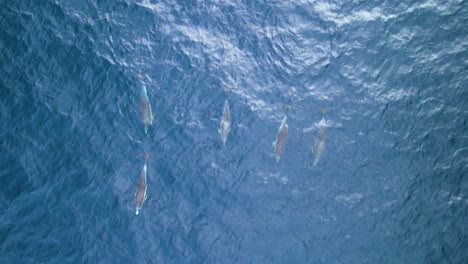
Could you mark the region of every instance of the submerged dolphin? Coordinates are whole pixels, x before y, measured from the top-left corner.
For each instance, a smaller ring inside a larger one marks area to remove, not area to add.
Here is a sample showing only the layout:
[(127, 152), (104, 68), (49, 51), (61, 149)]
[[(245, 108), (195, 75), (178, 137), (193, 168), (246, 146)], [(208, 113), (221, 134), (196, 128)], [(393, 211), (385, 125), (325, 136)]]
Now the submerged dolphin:
[(312, 148), (312, 150), (314, 157), (314, 166), (316, 166), (323, 153), (325, 149), (325, 131), (324, 120), (322, 119), (319, 126), (320, 126), (320, 130), (317, 136), (315, 144)]
[(147, 197), (147, 186), (146, 182), (147, 170), (147, 161), (146, 163), (147, 156), (145, 156), (145, 163), (140, 175), (136, 191), (135, 198), (135, 206), (136, 210), (135, 214), (137, 215), (139, 214), (139, 210), (141, 209), (143, 204)]
[(224, 104), (223, 113), (221, 120), (220, 126), (218, 130), (219, 135), (220, 134), (222, 142), (223, 142), (223, 146), (225, 146), (227, 139), (231, 129), (231, 121), (230, 110), (229, 105), (227, 99), (226, 99)]
[(154, 117), (153, 116), (151, 109), (151, 107), (147, 93), (146, 87), (144, 84), (141, 91), (140, 106), (142, 116), (142, 120), (144, 125), (145, 133), (147, 133), (148, 127), (152, 125)]
[(285, 116), (282, 121), (281, 125), (277, 133), (277, 137), (275, 141), (274, 140), (273, 145), (275, 152), (276, 160), (278, 163), (280, 159), (283, 152), (285, 148), (288, 131), (287, 117)]

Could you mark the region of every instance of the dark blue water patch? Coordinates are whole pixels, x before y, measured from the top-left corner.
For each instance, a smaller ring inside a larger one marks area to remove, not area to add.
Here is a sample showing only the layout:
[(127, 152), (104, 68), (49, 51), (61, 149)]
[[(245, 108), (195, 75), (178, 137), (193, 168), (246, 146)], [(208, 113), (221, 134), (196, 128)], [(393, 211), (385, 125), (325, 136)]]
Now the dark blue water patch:
[(1, 205), (4, 211), (12, 201), (23, 193), (27, 193), (33, 191), (33, 186), (30, 180), (28, 173), (24, 169), (21, 163), (16, 160), (15, 156), (9, 153), (4, 153), (4, 158), (2, 159), (1, 170), (1, 175), (3, 175), (1, 185), (5, 186), (5, 190), (1, 196)]
[[(47, 188), (43, 191), (35, 191), (26, 197), (24, 196), (17, 199), (11, 204), (18, 204), (9, 208), (17, 208), (6, 211), (2, 218), (2, 237), (5, 238), (2, 249), (6, 252), (15, 252), (10, 259), (26, 263), (41, 262), (45, 262), (53, 256), (54, 263), (56, 259), (66, 260), (70, 255), (74, 254), (73, 260), (78, 261), (79, 254), (75, 255), (79, 250), (80, 246), (79, 241), (76, 240), (72, 232), (64, 232), (62, 231), (74, 225), (74, 214), (61, 203), (50, 196), (51, 190), (46, 193)], [(35, 231), (39, 229), (43, 231), (39, 233)]]

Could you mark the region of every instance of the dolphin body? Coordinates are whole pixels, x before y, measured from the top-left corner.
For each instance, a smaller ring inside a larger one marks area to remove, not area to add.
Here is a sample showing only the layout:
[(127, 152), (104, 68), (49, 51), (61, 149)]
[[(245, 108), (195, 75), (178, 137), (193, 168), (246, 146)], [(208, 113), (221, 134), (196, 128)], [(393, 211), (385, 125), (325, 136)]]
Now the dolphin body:
[(229, 105), (227, 99), (226, 99), (224, 104), (223, 113), (221, 120), (220, 126), (218, 130), (218, 134), (219, 133), (224, 147), (231, 129), (231, 121), (230, 110)]
[(140, 106), (142, 117), (142, 121), (144, 125), (145, 133), (147, 133), (148, 127), (152, 125), (153, 123), (154, 118), (152, 112), (151, 107), (147, 93), (147, 90), (145, 85), (143, 85), (141, 91)]
[[(316, 166), (323, 153), (325, 149), (325, 128), (323, 125), (320, 125), (320, 130), (316, 138), (316, 140), (315, 144), (312, 148), (312, 150), (314, 157), (314, 166)], [(322, 124), (323, 118), (322, 121), (320, 123)]]
[(276, 140), (273, 142), (273, 146), (275, 151), (276, 161), (279, 162), (281, 158), (282, 153), (283, 153), (285, 148), (288, 131), (287, 117), (285, 116), (283, 119), (277, 134)]
[(147, 186), (146, 182), (147, 170), (147, 163), (145, 159), (145, 163), (140, 175), (138, 183), (136, 190), (135, 199), (135, 206), (136, 210), (135, 213), (137, 216), (142, 207), (144, 202), (147, 198)]

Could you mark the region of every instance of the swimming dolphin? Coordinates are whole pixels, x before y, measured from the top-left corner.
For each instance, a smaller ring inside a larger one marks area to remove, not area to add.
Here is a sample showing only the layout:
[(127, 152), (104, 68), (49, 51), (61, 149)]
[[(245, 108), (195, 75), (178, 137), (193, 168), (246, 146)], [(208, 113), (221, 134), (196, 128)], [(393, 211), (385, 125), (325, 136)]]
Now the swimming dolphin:
[(325, 126), (323, 125), (325, 122), (323, 118), (320, 122), (320, 130), (316, 138), (316, 140), (315, 144), (312, 148), (312, 150), (314, 157), (314, 166), (316, 166), (323, 153), (325, 149)]
[(145, 163), (140, 175), (136, 191), (135, 198), (135, 206), (136, 210), (135, 214), (137, 215), (139, 214), (139, 210), (141, 209), (144, 202), (147, 198), (147, 186), (146, 182), (147, 170), (147, 161), (146, 163), (147, 156), (145, 156)]
[(147, 133), (148, 127), (153, 124), (154, 117), (153, 116), (151, 109), (151, 107), (147, 93), (146, 87), (144, 84), (141, 91), (140, 106), (142, 117), (142, 121), (144, 125), (145, 133)]
[(223, 142), (223, 146), (225, 146), (227, 139), (231, 129), (231, 121), (230, 110), (229, 105), (227, 99), (226, 99), (224, 104), (223, 113), (221, 120), (220, 126), (218, 130), (219, 135), (220, 134), (222, 142)]
[(288, 131), (287, 117), (285, 116), (282, 121), (281, 125), (277, 133), (277, 137), (275, 141), (274, 140), (273, 145), (275, 152), (276, 160), (278, 163), (280, 159), (283, 152), (285, 148)]

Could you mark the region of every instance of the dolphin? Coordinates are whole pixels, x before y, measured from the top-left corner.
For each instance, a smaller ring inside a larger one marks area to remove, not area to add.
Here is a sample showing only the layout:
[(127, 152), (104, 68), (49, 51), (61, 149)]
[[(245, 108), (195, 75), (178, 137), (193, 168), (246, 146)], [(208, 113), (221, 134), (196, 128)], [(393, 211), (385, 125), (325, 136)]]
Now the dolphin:
[(140, 106), (142, 118), (142, 121), (144, 125), (145, 133), (147, 133), (148, 127), (152, 125), (153, 123), (154, 118), (152, 112), (151, 107), (147, 93), (147, 90), (145, 85), (143, 85), (141, 91)]
[(147, 170), (147, 156), (145, 156), (145, 163), (140, 175), (135, 195), (135, 206), (136, 210), (135, 214), (137, 215), (139, 214), (139, 210), (141, 209), (144, 202), (147, 198), (147, 186), (146, 182)]
[(312, 150), (314, 157), (314, 166), (316, 166), (323, 153), (325, 149), (325, 132), (324, 119), (322, 119), (320, 123), (320, 130), (316, 138), (316, 140), (315, 144), (312, 148)]
[(281, 158), (282, 153), (283, 153), (285, 148), (288, 131), (287, 117), (286, 115), (283, 119), (277, 134), (276, 140), (273, 142), (273, 146), (275, 151), (276, 160), (278, 163)]
[(220, 126), (218, 130), (219, 135), (220, 134), (222, 142), (223, 142), (223, 146), (225, 146), (227, 139), (231, 129), (231, 121), (230, 110), (229, 105), (227, 99), (226, 99), (224, 104), (223, 113), (221, 120)]

